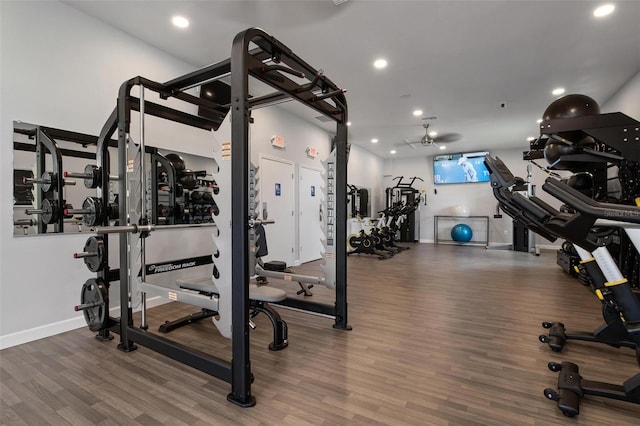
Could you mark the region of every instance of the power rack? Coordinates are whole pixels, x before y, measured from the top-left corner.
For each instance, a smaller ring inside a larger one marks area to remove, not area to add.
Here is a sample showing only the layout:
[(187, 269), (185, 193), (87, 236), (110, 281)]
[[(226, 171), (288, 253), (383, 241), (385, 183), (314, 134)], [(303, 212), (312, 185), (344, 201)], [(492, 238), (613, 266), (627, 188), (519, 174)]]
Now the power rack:
[[(108, 201), (109, 161), (108, 149), (111, 136), (117, 131), (119, 194), (127, 194), (127, 147), (130, 142), (131, 111), (139, 111), (141, 126), (139, 145), (144, 153), (144, 115), (150, 115), (208, 131), (217, 130), (227, 112), (231, 109), (231, 201), (231, 286), (232, 360), (228, 361), (217, 358), (148, 332), (146, 326), (144, 296), (142, 302), (142, 325), (135, 327), (132, 316), (130, 271), (131, 267), (128, 235), (136, 235), (142, 242), (150, 232), (170, 227), (150, 223), (144, 212), (136, 222), (131, 215), (124, 196), (119, 205), (119, 226), (110, 227), (107, 217), (96, 230), (104, 239), (102, 266), (97, 278), (107, 288), (114, 277), (109, 268), (108, 249), (110, 235), (119, 237), (120, 318), (108, 317), (96, 337), (105, 340), (112, 338), (110, 331), (120, 335), (119, 350), (134, 351), (137, 343), (232, 384), (227, 400), (244, 407), (255, 405), (255, 399), (251, 394), (252, 378), (249, 348), (249, 238), (252, 226), (249, 197), (249, 126), (252, 108), (293, 98), (336, 122), (335, 168), (332, 172), (335, 180), (335, 235), (331, 244), (335, 244), (336, 268), (336, 298), (334, 307), (308, 307), (309, 310), (329, 311), (335, 319), (334, 328), (350, 330), (347, 322), (346, 205), (336, 201), (346, 199), (347, 165), (347, 104), (344, 91), (275, 38), (258, 28), (250, 28), (238, 34), (234, 39), (230, 58), (161, 84), (139, 76), (123, 83), (119, 89), (117, 105), (104, 125), (98, 138), (96, 160), (102, 181), (98, 188), (98, 196), (105, 205)], [(223, 105), (186, 93), (188, 89), (231, 75), (231, 103)], [(164, 100), (173, 98), (198, 107), (208, 113), (206, 118), (145, 100), (145, 90), (155, 92)], [(259, 97), (249, 96), (249, 76), (273, 88), (275, 92)], [(138, 87), (139, 97), (132, 95), (133, 87)], [(105, 307), (108, 313), (108, 293)], [(176, 227), (198, 226), (185, 224)]]

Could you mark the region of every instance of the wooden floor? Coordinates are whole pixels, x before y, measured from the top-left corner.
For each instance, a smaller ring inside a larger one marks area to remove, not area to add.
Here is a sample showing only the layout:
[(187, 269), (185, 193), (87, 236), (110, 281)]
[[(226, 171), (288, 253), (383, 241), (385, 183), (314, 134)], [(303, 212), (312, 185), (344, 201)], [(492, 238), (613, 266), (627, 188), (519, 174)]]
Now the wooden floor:
[[(283, 425), (499, 425), (640, 425), (640, 406), (586, 396), (579, 417), (568, 420), (543, 394), (543, 389), (556, 385), (557, 375), (546, 368), (548, 360), (578, 362), (584, 378), (620, 383), (639, 370), (632, 351), (571, 341), (562, 353), (556, 354), (537, 341), (542, 320), (563, 320), (571, 330), (593, 330), (600, 322), (599, 304), (587, 289), (564, 274), (555, 264), (555, 253), (543, 252), (542, 256), (461, 246), (436, 246), (422, 244), (385, 262), (365, 257), (349, 257), (349, 321), (352, 332), (333, 330), (330, 319), (279, 309), (289, 326), (289, 347), (277, 353), (267, 349), (272, 329), (263, 315), (255, 319), (259, 329), (252, 331), (252, 364), (255, 380), (252, 390), (258, 402), (254, 408), (242, 409), (225, 401), (230, 385), (143, 348), (128, 354), (117, 351), (115, 341), (100, 344), (86, 328), (1, 351), (1, 424), (126, 424), (213, 425), (250, 424)], [(172, 332), (171, 338), (228, 359), (230, 342), (220, 337), (209, 320)], [(151, 325), (198, 309), (176, 303), (149, 310)], [(330, 299), (326, 288), (314, 288), (314, 300)], [(314, 272), (319, 267), (312, 264), (299, 269)]]

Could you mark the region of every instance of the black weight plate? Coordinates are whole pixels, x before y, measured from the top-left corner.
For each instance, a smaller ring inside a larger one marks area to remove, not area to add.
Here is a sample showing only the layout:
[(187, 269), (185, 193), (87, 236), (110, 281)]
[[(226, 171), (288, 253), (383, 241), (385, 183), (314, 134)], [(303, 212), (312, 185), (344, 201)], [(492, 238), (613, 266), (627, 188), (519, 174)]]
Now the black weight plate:
[(101, 174), (100, 169), (95, 165), (89, 164), (84, 167), (84, 174), (91, 176), (84, 179), (84, 187), (91, 189), (99, 187), (99, 181), (101, 178)]
[(42, 173), (41, 178), (42, 182), (40, 186), (41, 190), (46, 193), (50, 191), (51, 189), (55, 189), (56, 185), (56, 179), (57, 179), (56, 175), (46, 171)]
[(99, 278), (95, 279), (90, 279), (86, 281), (82, 288), (81, 295), (81, 304), (94, 304), (96, 305), (83, 310), (86, 323), (91, 331), (96, 332), (105, 328), (108, 320), (107, 304), (108, 298), (108, 293), (103, 280)]
[(41, 208), (43, 212), (40, 217), (42, 222), (46, 224), (53, 224), (58, 220), (59, 216), (59, 211), (56, 200), (42, 199), (42, 204)]
[(96, 226), (102, 221), (102, 217), (103, 213), (102, 203), (100, 199), (96, 197), (87, 197), (83, 202), (82, 209), (91, 212), (89, 213), (83, 213), (83, 223), (87, 226), (91, 227)]
[(104, 249), (104, 243), (101, 237), (92, 236), (88, 238), (85, 244), (84, 248), (84, 252), (95, 253), (97, 254), (94, 256), (84, 258), (84, 262), (88, 269), (92, 272), (98, 272), (103, 269)]

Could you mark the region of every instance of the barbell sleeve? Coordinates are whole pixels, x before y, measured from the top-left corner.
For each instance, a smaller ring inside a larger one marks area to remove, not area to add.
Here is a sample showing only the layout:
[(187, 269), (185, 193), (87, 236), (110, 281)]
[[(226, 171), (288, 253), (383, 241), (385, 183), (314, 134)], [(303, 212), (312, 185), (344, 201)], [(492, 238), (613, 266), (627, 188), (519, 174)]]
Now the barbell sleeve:
[(39, 222), (32, 220), (34, 219), (19, 219), (14, 221), (14, 226), (32, 226), (37, 224)]
[(30, 215), (37, 215), (46, 213), (45, 210), (41, 209), (25, 209), (25, 214)]
[[(74, 178), (81, 179), (91, 179), (94, 177), (90, 174), (86, 173), (70, 172), (66, 171), (63, 173), (64, 177)], [(109, 175), (109, 180), (114, 180), (114, 181), (119, 179), (117, 176), (113, 175)]]
[[(45, 179), (37, 178), (28, 178), (24, 177), (23, 180), (23, 184), (51, 184), (52, 182), (53, 181)], [(63, 181), (65, 186), (74, 186), (76, 185), (76, 181), (70, 180), (65, 180)]]
[(91, 214), (95, 213), (95, 212), (88, 209), (65, 209), (64, 208), (63, 213), (65, 216), (77, 214)]

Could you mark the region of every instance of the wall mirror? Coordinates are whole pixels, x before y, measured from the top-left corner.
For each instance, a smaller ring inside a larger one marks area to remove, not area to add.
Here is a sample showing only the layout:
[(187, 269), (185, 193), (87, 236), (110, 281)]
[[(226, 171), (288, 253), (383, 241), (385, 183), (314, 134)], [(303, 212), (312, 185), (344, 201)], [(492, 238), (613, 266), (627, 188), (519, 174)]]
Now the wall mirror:
[[(118, 176), (109, 176), (109, 205), (104, 207), (98, 197), (99, 172), (96, 168), (96, 136), (16, 121), (14, 125), (13, 178), (13, 235), (17, 237), (66, 233), (89, 233), (98, 220), (107, 216), (114, 225), (118, 217)], [(147, 193), (150, 201), (148, 214), (154, 224), (202, 223), (213, 221), (218, 209), (212, 197), (218, 190), (213, 174), (217, 168), (214, 159), (147, 146), (145, 159), (148, 165)], [(117, 142), (113, 139), (110, 150), (111, 171), (117, 171)]]

